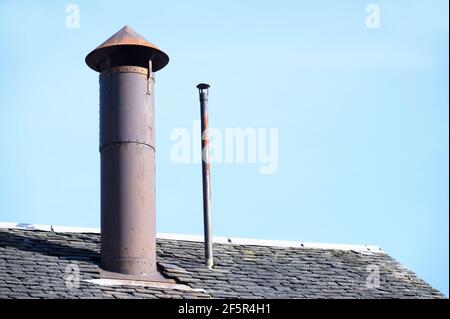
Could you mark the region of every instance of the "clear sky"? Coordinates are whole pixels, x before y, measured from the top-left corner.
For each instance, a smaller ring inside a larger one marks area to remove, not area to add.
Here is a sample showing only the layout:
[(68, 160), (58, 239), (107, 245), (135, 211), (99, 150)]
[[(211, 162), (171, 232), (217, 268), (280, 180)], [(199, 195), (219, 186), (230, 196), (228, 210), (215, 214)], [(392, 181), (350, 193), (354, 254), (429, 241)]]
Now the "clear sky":
[[(448, 296), (449, 268), (449, 123), (448, 0), (344, 1), (330, 0), (308, 1), (110, 1), (73, 1), (79, 10), (79, 29), (67, 21), (67, 1), (16, 1), (0, 0), (0, 221), (99, 227), (99, 154), (98, 150), (99, 118), (98, 74), (85, 65), (84, 56), (111, 35), (127, 24), (168, 53), (171, 59), (167, 67), (156, 74), (157, 186), (157, 232), (202, 234), (201, 164), (175, 164), (169, 156), (174, 143), (169, 136), (177, 127), (192, 130), (193, 121), (199, 118), (197, 82), (210, 82), (210, 124), (217, 128), (279, 128), (278, 169), (274, 174), (261, 175), (256, 164), (212, 164), (213, 235), (221, 236), (377, 245)], [(379, 9), (379, 28), (367, 28), (367, 4), (376, 4)]]

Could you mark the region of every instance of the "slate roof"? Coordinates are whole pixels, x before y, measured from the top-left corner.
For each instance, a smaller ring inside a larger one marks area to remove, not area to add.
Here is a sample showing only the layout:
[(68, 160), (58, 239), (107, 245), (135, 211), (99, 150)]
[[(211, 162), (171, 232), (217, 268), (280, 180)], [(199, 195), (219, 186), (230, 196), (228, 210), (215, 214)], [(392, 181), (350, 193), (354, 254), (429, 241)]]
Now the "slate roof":
[[(67, 233), (48, 231), (13, 229), (0, 229), (0, 298), (273, 298), (445, 298), (442, 294), (383, 252), (372, 252), (368, 250), (323, 249), (302, 247), (286, 247), (217, 243), (213, 245), (216, 267), (211, 271), (203, 265), (203, 243), (185, 240), (157, 239), (157, 253), (159, 270), (168, 277), (175, 279), (175, 284), (148, 284), (136, 282), (109, 282), (100, 278), (99, 257), (100, 235), (93, 233)], [(379, 270), (379, 284), (371, 280), (367, 286), (368, 275), (373, 274), (374, 268)], [(79, 286), (73, 279), (73, 269), (79, 269)]]

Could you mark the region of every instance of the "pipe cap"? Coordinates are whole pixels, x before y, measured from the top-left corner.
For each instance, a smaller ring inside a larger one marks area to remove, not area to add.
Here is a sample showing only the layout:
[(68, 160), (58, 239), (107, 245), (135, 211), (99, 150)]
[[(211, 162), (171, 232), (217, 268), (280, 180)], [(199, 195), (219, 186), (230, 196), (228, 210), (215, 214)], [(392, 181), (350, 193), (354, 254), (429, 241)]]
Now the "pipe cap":
[(196, 86), (199, 90), (207, 89), (210, 88), (210, 85), (205, 83), (201, 83)]
[(109, 58), (109, 67), (115, 66), (130, 65), (148, 68), (150, 59), (152, 62), (152, 70), (155, 72), (161, 69), (167, 65), (169, 61), (169, 56), (156, 46), (145, 39), (129, 26), (125, 26), (86, 56), (85, 61), (90, 68), (96, 71), (101, 72), (108, 67), (107, 62)]

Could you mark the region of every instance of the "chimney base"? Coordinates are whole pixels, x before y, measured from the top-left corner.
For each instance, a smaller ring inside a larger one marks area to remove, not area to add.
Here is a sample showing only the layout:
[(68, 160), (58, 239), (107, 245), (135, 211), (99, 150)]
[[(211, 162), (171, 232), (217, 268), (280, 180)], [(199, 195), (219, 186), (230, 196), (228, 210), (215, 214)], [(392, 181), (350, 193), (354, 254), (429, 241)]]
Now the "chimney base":
[(175, 283), (175, 280), (168, 278), (164, 277), (162, 274), (157, 271), (147, 275), (129, 275), (103, 270), (101, 270), (100, 275), (101, 279), (111, 279), (126, 280), (137, 281), (154, 282)]

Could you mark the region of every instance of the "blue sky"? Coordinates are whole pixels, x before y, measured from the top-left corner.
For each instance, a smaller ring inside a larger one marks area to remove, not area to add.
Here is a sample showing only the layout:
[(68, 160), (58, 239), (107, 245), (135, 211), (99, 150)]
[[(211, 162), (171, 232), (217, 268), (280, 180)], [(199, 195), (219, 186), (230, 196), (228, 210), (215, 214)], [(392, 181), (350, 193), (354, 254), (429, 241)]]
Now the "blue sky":
[[(274, 175), (260, 175), (256, 164), (212, 165), (213, 235), (318, 242), (376, 244), (448, 296), (449, 268), (449, 189), (448, 1), (377, 1), (197, 1), (73, 1), (80, 8), (80, 27), (69, 29), (65, 25), (67, 1), (2, 1), (0, 5), (0, 89), (0, 221), (99, 227), (98, 75), (84, 64), (84, 57), (95, 47), (126, 24), (163, 49), (171, 58), (169, 65), (156, 74), (157, 184), (157, 230), (161, 232), (202, 234), (201, 164), (175, 164), (170, 161), (170, 133), (176, 128), (192, 128), (192, 122), (199, 118), (198, 94), (194, 86), (201, 81), (210, 83), (210, 123), (216, 128), (279, 128), (279, 168)], [(380, 29), (367, 29), (365, 7), (371, 3), (380, 6)]]

